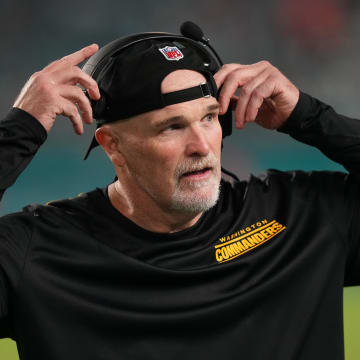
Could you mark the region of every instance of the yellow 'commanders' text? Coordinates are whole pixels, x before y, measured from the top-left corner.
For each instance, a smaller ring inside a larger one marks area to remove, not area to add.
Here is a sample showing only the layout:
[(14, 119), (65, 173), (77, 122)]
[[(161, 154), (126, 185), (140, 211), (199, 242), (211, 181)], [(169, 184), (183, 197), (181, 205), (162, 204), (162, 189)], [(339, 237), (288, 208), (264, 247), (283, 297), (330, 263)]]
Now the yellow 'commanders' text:
[[(285, 229), (286, 227), (275, 220), (268, 222), (264, 219), (261, 223), (266, 224), (263, 226), (255, 228), (255, 230), (248, 232), (244, 235), (233, 238), (233, 234), (229, 236), (218, 239), (221, 241), (227, 241), (215, 246), (215, 252), (216, 260), (220, 263), (228, 261), (233, 259), (251, 250), (264, 243)], [(257, 226), (260, 222), (256, 224)]]

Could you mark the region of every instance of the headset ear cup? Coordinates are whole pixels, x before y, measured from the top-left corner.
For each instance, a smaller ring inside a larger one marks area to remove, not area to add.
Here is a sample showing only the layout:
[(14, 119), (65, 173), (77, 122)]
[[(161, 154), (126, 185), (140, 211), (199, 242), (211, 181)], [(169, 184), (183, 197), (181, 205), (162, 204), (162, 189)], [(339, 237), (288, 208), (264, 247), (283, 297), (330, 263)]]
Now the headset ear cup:
[(219, 116), (219, 120), (222, 127), (222, 138), (223, 138), (232, 134), (232, 110), (230, 105), (226, 113), (222, 115)]
[[(227, 111), (224, 115), (220, 115), (219, 118), (220, 123), (222, 128), (222, 138), (223, 140), (226, 136), (230, 136), (232, 133), (232, 110), (231, 106), (229, 106)], [(221, 151), (223, 148), (223, 141), (222, 139), (221, 146)]]
[(103, 92), (101, 88), (99, 88), (100, 94), (100, 99), (98, 100), (94, 100), (90, 99), (91, 107), (92, 105), (93, 114), (93, 118), (97, 119), (101, 119), (105, 116), (107, 109), (107, 105), (106, 96), (104, 92)]
[[(232, 108), (230, 103), (227, 110), (228, 111), (224, 114), (219, 116), (219, 120), (222, 127), (222, 138), (223, 138), (232, 134)], [(217, 95), (217, 100), (218, 98), (222, 88), (222, 85), (218, 90)]]

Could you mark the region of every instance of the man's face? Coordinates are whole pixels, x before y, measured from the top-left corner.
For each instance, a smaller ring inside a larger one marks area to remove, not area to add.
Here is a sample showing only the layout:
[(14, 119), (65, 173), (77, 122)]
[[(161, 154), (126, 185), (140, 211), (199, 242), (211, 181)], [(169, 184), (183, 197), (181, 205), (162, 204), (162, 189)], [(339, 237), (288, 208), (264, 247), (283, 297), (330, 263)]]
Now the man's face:
[[(164, 211), (197, 214), (210, 208), (215, 204), (218, 198), (221, 173), (220, 162), (222, 133), (220, 124), (218, 120), (218, 103), (215, 98), (209, 97), (167, 106), (162, 109), (145, 113), (125, 121), (114, 124), (114, 132), (119, 135), (119, 142), (118, 147), (125, 161), (123, 167), (134, 195), (141, 193), (141, 197), (153, 202)], [(162, 82), (162, 94), (187, 88), (201, 84), (206, 80), (200, 73), (188, 70), (178, 70), (169, 74)], [(148, 205), (145, 200), (144, 206)]]

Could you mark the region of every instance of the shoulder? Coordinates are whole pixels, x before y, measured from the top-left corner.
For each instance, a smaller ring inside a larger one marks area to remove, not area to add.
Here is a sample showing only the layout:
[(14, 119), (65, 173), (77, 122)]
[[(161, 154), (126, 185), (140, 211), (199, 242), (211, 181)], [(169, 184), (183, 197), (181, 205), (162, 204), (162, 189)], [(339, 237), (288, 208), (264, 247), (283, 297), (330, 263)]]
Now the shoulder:
[[(0, 217), (0, 267), (4, 272), (8, 281), (6, 284), (10, 284), (12, 288), (16, 288), (26, 259), (26, 255), (30, 246), (32, 239), (32, 226), (31, 217), (22, 212), (19, 212)], [(1, 287), (2, 280), (0, 277), (0, 289)], [(4, 295), (0, 293), (0, 302), (1, 300), (1, 296)]]
[(21, 237), (22, 239), (30, 238), (32, 229), (32, 225), (31, 216), (23, 211), (22, 212), (18, 212), (10, 214), (0, 217), (0, 237), (3, 239), (7, 238), (8, 239), (14, 238), (13, 239)]
[(266, 172), (258, 176), (252, 176), (249, 182), (248, 189), (248, 199), (252, 202), (258, 202), (264, 204), (265, 207), (278, 206), (283, 209), (292, 209), (297, 208), (307, 212), (322, 214), (332, 221), (334, 224), (340, 222), (347, 224), (359, 206), (359, 193), (360, 189), (358, 181), (355, 177), (348, 173), (337, 171), (304, 171), (300, 170), (292, 171), (282, 171), (271, 169)]
[(72, 222), (77, 218), (85, 217), (86, 215), (95, 211), (96, 209), (96, 200), (93, 198), (101, 196), (101, 189), (97, 189), (86, 193), (82, 193), (75, 197), (51, 201), (45, 204), (40, 204), (36, 203), (30, 204), (24, 207), (21, 212), (13, 213), (0, 218), (0, 228), (11, 228), (18, 227), (26, 229), (26, 231), (31, 232), (33, 227), (44, 224), (50, 225), (57, 224), (64, 222)]
[(298, 170), (284, 171), (273, 169), (268, 169), (267, 171), (256, 176), (252, 175), (251, 174), (249, 183), (269, 189), (273, 187), (286, 186), (292, 189), (301, 188), (318, 188), (324, 186), (339, 186), (356, 181), (350, 174), (338, 171), (328, 171), (324, 170), (320, 171), (308, 171)]
[(233, 194), (253, 195), (273, 195), (280, 196), (291, 195), (304, 198), (307, 196), (327, 195), (334, 198), (344, 195), (349, 192), (354, 191), (354, 188), (359, 188), (358, 180), (350, 174), (338, 171), (308, 171), (298, 170), (284, 171), (273, 169), (270, 169), (257, 175), (251, 174), (248, 179), (241, 181), (235, 181), (229, 182), (225, 181), (227, 190)]

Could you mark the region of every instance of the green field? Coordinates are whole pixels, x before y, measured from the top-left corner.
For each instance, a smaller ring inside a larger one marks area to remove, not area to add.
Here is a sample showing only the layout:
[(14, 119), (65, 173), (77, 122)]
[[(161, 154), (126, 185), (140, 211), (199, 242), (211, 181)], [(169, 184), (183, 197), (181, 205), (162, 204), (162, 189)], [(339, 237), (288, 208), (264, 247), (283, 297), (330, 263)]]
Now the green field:
[[(346, 288), (344, 291), (344, 307), (345, 329), (345, 348), (346, 360), (358, 360), (360, 357), (360, 344), (358, 340), (360, 331), (360, 287), (355, 287), (353, 288)], [(9, 339), (0, 340), (0, 360), (19, 360), (15, 342)]]

